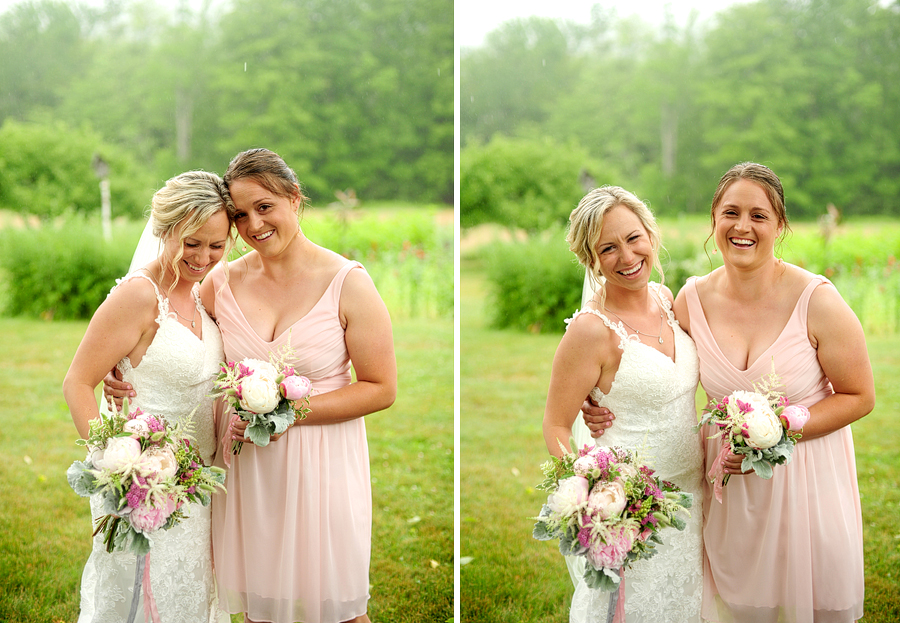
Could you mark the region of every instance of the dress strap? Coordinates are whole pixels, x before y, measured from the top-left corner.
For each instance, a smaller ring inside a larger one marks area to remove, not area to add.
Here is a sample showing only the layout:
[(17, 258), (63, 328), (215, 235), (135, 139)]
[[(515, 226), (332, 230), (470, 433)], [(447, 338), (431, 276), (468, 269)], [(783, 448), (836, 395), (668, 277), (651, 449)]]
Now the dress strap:
[(639, 341), (639, 335), (629, 335), (625, 329), (622, 322), (614, 323), (605, 315), (599, 311), (594, 309), (587, 308), (585, 309), (577, 310), (571, 318), (565, 320), (567, 327), (581, 315), (590, 314), (595, 316), (602, 320), (604, 324), (620, 338), (619, 345), (620, 350), (624, 350), (624, 345), (626, 340), (633, 339)]
[[(116, 280), (116, 284), (111, 290), (111, 292), (120, 285), (136, 277), (140, 277), (146, 279), (153, 287), (158, 303), (158, 312), (157, 323), (161, 322), (164, 318), (174, 314), (169, 311), (169, 304), (168, 299), (162, 296), (157, 284), (153, 278), (143, 272), (146, 269), (141, 268), (127, 274), (121, 278)], [(199, 303), (199, 297), (195, 294), (195, 295)]]
[(649, 289), (656, 294), (659, 303), (662, 310), (665, 312), (667, 321), (670, 327), (674, 328), (679, 325), (679, 324), (674, 315), (671, 302), (661, 293), (661, 284), (654, 282), (649, 282)]

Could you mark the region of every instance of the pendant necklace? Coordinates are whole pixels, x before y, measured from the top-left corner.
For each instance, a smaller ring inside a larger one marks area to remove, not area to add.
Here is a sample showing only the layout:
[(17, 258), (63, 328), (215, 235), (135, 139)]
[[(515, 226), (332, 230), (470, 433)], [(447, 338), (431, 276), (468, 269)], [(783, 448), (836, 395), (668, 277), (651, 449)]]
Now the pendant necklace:
[(656, 335), (649, 334), (636, 329), (626, 322), (617, 314), (611, 310), (607, 309), (605, 310), (614, 315), (623, 324), (636, 334), (646, 336), (650, 338), (654, 338), (658, 340), (659, 344), (663, 344), (664, 342), (662, 336), (664, 314), (660, 306), (660, 324), (659, 333)]
[(187, 322), (190, 322), (192, 328), (196, 327), (195, 320), (197, 309), (195, 304), (194, 308), (194, 313), (191, 319), (188, 319), (181, 315), (173, 304), (172, 306), (170, 300), (170, 306), (175, 312), (178, 316)]

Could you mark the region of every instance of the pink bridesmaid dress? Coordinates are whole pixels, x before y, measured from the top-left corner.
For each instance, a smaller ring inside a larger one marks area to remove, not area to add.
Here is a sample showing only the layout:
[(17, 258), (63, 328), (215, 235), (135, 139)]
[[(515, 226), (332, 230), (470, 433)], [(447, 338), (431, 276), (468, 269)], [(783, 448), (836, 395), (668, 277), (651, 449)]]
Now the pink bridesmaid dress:
[[(364, 418), (328, 425), (298, 425), (264, 448), (245, 442), (239, 456), (232, 456), (226, 482), (227, 494), (213, 496), (213, 551), (220, 603), (231, 613), (246, 612), (252, 620), (282, 623), (339, 623), (363, 614), (367, 611), (372, 509), (369, 463)], [(312, 381), (315, 395), (335, 390), (351, 383), (351, 364), (338, 312), (341, 288), (348, 273), (360, 265), (349, 261), (338, 273), (312, 310), (271, 342), (260, 338), (244, 317), (228, 285), (221, 289), (224, 273), (218, 269), (210, 275), (217, 293), (215, 307), (227, 361), (249, 358), (269, 360), (269, 354), (290, 341), (296, 356), (292, 366)], [(224, 439), (230, 413), (219, 419), (219, 439)], [(221, 452), (216, 461), (224, 468)]]
[[(847, 426), (825, 436), (797, 444), (790, 464), (775, 467), (773, 479), (765, 480), (753, 475), (733, 476), (724, 489), (722, 503), (717, 502), (708, 479), (704, 479), (704, 588), (702, 616), (709, 621), (734, 622), (844, 623), (858, 620), (863, 614), (864, 586), (862, 521), (851, 428)], [(738, 370), (721, 352), (707, 323), (693, 277), (684, 285), (691, 330), (700, 358), (700, 381), (709, 398), (718, 400), (736, 390), (753, 390), (753, 383), (771, 372), (773, 362), (791, 403), (809, 407), (834, 393), (808, 340), (807, 315), (809, 300), (816, 287), (834, 287), (825, 279), (816, 275), (803, 291), (788, 322), (775, 342), (746, 370)], [(720, 439), (705, 439), (712, 431), (704, 430), (707, 472), (720, 449)]]

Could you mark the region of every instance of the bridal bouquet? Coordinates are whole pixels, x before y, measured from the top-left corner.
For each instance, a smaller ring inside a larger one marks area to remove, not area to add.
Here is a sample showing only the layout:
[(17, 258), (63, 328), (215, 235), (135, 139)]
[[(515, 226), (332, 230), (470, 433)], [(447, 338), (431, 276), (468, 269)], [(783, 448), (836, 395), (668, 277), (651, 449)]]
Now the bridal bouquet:
[(621, 570), (637, 560), (649, 558), (657, 553), (654, 545), (662, 543), (659, 533), (665, 526), (683, 530), (687, 524), (677, 513), (692, 506), (693, 496), (669, 482), (662, 481), (635, 453), (619, 447), (586, 446), (577, 453), (566, 452), (562, 458), (553, 457), (541, 467), (547, 479), (537, 488), (551, 492), (534, 524), (533, 537), (539, 540), (559, 539), (559, 549), (563, 555), (585, 556), (586, 561), (584, 577), (587, 586), (613, 592), (610, 599), (617, 594)]
[[(246, 435), (254, 444), (261, 447), (268, 445), (271, 435), (283, 433), (298, 419), (303, 419), (309, 411), (308, 407), (312, 386), (308, 378), (298, 374), (286, 361), (293, 355), (290, 346), (286, 345), (280, 352), (271, 354), (268, 362), (247, 357), (239, 362), (225, 362), (220, 365), (220, 372), (214, 384), (214, 397), (224, 396), (239, 418), (247, 422)], [(239, 454), (243, 442), (235, 441), (230, 449), (234, 455)]]
[(710, 438), (722, 437), (722, 447), (708, 474), (717, 500), (722, 503), (722, 490), (729, 480), (729, 474), (724, 473), (724, 460), (729, 451), (743, 456), (742, 471), (753, 471), (764, 480), (772, 478), (774, 465), (790, 463), (794, 447), (801, 436), (800, 431), (809, 419), (809, 410), (801, 405), (791, 405), (782, 392), (775, 390), (782, 384), (774, 371), (754, 385), (755, 391), (736, 391), (718, 401), (711, 401), (702, 414), (699, 426), (709, 424), (717, 430)]
[(197, 447), (189, 435), (190, 427), (182, 425), (172, 426), (163, 417), (144, 413), (139, 407), (131, 411), (126, 398), (121, 412), (101, 411), (101, 417), (90, 421), (90, 432), (87, 440), (78, 440), (79, 445), (87, 445), (88, 453), (84, 461), (76, 461), (67, 469), (67, 479), (73, 490), (82, 497), (99, 494), (105, 515), (97, 521), (94, 534), (103, 533), (107, 551), (130, 551), (139, 557), (149, 553), (151, 543), (147, 536), (161, 529), (168, 530), (186, 517), (183, 506), (186, 501), (207, 506), (210, 502), (210, 494), (219, 489), (224, 490), (225, 472), (221, 468), (204, 466)]

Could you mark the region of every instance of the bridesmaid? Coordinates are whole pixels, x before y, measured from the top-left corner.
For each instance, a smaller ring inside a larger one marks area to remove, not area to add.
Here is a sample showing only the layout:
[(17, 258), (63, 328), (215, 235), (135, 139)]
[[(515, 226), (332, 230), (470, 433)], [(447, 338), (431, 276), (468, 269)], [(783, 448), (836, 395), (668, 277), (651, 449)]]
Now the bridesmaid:
[[(862, 523), (851, 424), (872, 411), (875, 400), (874, 381), (863, 332), (857, 317), (828, 280), (776, 258), (773, 248), (788, 226), (782, 185), (776, 174), (762, 164), (744, 163), (733, 166), (721, 179), (713, 197), (711, 214), (714, 240), (725, 264), (704, 277), (690, 279), (675, 301), (677, 319), (695, 340), (700, 358), (701, 382), (710, 399), (718, 400), (737, 389), (748, 390), (775, 365), (791, 403), (808, 406), (811, 415), (790, 464), (777, 467), (771, 481), (751, 474), (729, 480), (721, 504), (715, 501), (708, 479), (704, 507), (705, 574), (703, 617), (711, 621), (778, 621), (849, 623), (863, 616), (864, 581)], [(706, 439), (706, 463), (708, 471), (719, 449), (719, 440)], [(726, 473), (740, 475), (742, 457), (731, 454), (726, 461)]]
[[(223, 177), (235, 206), (235, 223), (240, 237), (254, 250), (228, 265), (229, 278), (218, 268), (201, 286), (202, 300), (221, 328), (227, 360), (251, 357), (267, 360), (270, 353), (289, 343), (297, 356), (290, 363), (314, 383), (309, 415), (262, 448), (248, 442), (232, 460), (226, 483), (228, 494), (215, 500), (213, 510), (213, 545), (220, 599), (229, 613), (244, 613), (246, 621), (337, 623), (345, 621), (367, 622), (372, 505), (364, 416), (390, 407), (396, 395), (396, 371), (390, 317), (374, 285), (362, 266), (314, 243), (305, 236), (298, 223), (305, 201), (295, 174), (275, 152), (255, 148), (235, 156)], [(219, 437), (230, 447), (232, 438), (246, 442), (244, 421), (220, 418)], [(351, 363), (357, 379), (351, 383)]]

